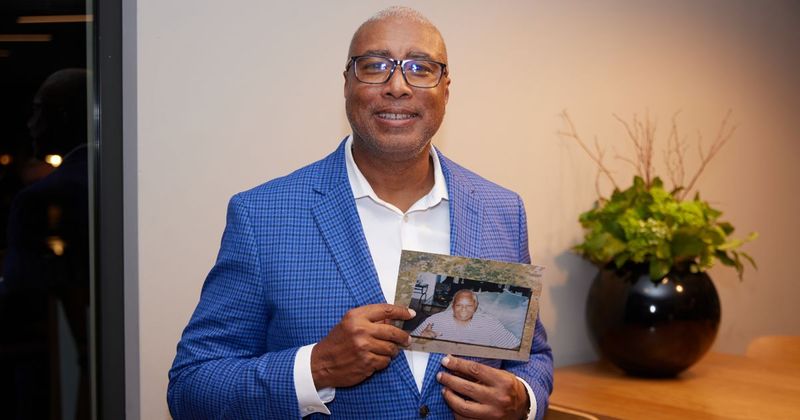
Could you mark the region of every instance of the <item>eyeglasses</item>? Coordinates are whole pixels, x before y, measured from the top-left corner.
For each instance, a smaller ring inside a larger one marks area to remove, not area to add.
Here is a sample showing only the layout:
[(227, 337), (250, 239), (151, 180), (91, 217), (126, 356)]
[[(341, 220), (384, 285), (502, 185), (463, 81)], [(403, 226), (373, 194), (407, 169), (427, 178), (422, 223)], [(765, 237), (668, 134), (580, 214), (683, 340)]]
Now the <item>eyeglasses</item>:
[(404, 79), (410, 86), (421, 88), (432, 88), (438, 86), (442, 77), (446, 72), (446, 64), (430, 60), (418, 59), (397, 60), (386, 57), (373, 55), (351, 56), (344, 71), (348, 71), (352, 64), (356, 79), (362, 83), (373, 84), (382, 84), (387, 82), (392, 76), (395, 70), (399, 65)]

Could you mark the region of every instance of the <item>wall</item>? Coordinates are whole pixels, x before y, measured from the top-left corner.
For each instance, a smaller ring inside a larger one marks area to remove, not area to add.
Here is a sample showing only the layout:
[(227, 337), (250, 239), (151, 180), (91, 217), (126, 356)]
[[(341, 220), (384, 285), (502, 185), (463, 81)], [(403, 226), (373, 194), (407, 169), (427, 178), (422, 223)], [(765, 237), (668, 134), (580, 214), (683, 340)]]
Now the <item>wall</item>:
[[(585, 296), (595, 269), (568, 251), (582, 236), (576, 218), (595, 200), (595, 167), (576, 145), (555, 135), (563, 126), (559, 113), (567, 108), (586, 139), (597, 136), (620, 179), (628, 179), (631, 170), (613, 156), (631, 151), (614, 113), (626, 118), (647, 112), (658, 119), (658, 132), (663, 140), (671, 114), (680, 109), (680, 127), (692, 140), (699, 129), (708, 145), (728, 108), (738, 126), (735, 137), (710, 165), (698, 185), (704, 196), (720, 207), (741, 232), (759, 231), (762, 237), (747, 248), (760, 264), (760, 271), (749, 270), (741, 283), (731, 270), (713, 268), (711, 273), (723, 299), (723, 321), (715, 350), (740, 354), (753, 336), (771, 333), (800, 334), (800, 323), (792, 308), (800, 289), (792, 266), (800, 209), (797, 193), (800, 124), (796, 115), (800, 99), (796, 69), (800, 67), (799, 5), (792, 1), (548, 1), (487, 2), (410, 2), (438, 24), (448, 44), (453, 81), (447, 118), (434, 142), (451, 158), (520, 193), (527, 206), (534, 262), (548, 267), (541, 311), (559, 366), (596, 358), (586, 336), (583, 314)], [(179, 336), (197, 302), (202, 282), (216, 255), (229, 196), (327, 155), (349, 131), (342, 99), (342, 74), (349, 38), (360, 21), (390, 2), (296, 2), (288, 4), (250, 0), (231, 2), (138, 0), (137, 31), (138, 238), (141, 418), (168, 418), (165, 397), (168, 372)]]

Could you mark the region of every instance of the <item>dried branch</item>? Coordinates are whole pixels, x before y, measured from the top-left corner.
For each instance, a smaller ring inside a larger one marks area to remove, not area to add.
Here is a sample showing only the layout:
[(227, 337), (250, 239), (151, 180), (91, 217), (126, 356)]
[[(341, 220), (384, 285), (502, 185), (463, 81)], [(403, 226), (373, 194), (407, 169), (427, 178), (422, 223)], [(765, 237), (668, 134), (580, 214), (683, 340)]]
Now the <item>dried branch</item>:
[(599, 190), (599, 178), (601, 173), (607, 177), (615, 188), (613, 189), (619, 189), (619, 188), (610, 171), (603, 162), (603, 160), (605, 153), (599, 146), (597, 139), (595, 137), (595, 147), (596, 151), (593, 153), (579, 135), (569, 115), (565, 109), (561, 115), (562, 118), (567, 126), (568, 131), (559, 131), (557, 134), (563, 138), (569, 138), (574, 139), (587, 154), (598, 166), (598, 174), (595, 181), (596, 188), (598, 192), (598, 196), (602, 201), (602, 195)]
[(639, 165), (638, 161), (634, 161), (634, 160), (618, 154), (616, 154), (614, 158), (630, 164), (636, 170), (637, 174), (641, 174), (641, 168)]
[[(628, 134), (629, 139), (633, 142), (634, 146), (634, 150), (636, 155), (634, 166), (638, 175), (642, 176), (643, 172), (641, 156), (640, 149), (641, 151), (641, 146), (638, 139), (638, 134), (633, 131), (628, 123), (617, 115), (616, 114), (612, 114), (624, 127)], [(632, 120), (635, 128), (638, 119), (635, 113)]]
[[(683, 200), (691, 191), (708, 164), (721, 150), (733, 135), (737, 127), (729, 122), (733, 111), (729, 110), (720, 125), (717, 135), (708, 150), (704, 150), (702, 134), (698, 131), (697, 144), (700, 161), (699, 168), (685, 188), (686, 171), (685, 158), (688, 147), (687, 137), (681, 137), (678, 129), (677, 118), (681, 111), (673, 114), (665, 152), (665, 162), (669, 177), (673, 185), (673, 193), (677, 199)], [(652, 186), (655, 175), (653, 163), (655, 138), (657, 121), (650, 118), (648, 111), (642, 121), (635, 113), (631, 121), (627, 121), (614, 114), (612, 114), (623, 126), (634, 149), (634, 156), (631, 158), (616, 154), (615, 158), (632, 165), (636, 172), (645, 182), (648, 188)], [(604, 163), (605, 152), (595, 138), (594, 151), (592, 151), (578, 134), (568, 113), (565, 109), (561, 115), (564, 120), (568, 130), (558, 132), (561, 138), (573, 138), (598, 166), (598, 171), (594, 185), (598, 191), (598, 196), (602, 199), (599, 189), (599, 179), (601, 174), (606, 176), (611, 182), (615, 189), (619, 189), (609, 169)]]
[(606, 202), (607, 201), (603, 196), (600, 189), (600, 178), (602, 171), (600, 168), (597, 168), (597, 173), (595, 177), (595, 186), (596, 192), (598, 196), (598, 204), (602, 204)]
[(631, 123), (629, 123), (617, 115), (613, 115), (624, 127), (634, 147), (635, 159), (624, 158), (618, 155), (616, 158), (632, 164), (636, 170), (637, 174), (644, 179), (645, 183), (649, 187), (653, 178), (653, 147), (655, 139), (656, 123), (649, 116), (647, 112), (643, 123), (635, 113)]
[(685, 176), (685, 166), (684, 159), (687, 146), (686, 139), (681, 140), (677, 126), (677, 117), (680, 113), (680, 110), (672, 115), (672, 126), (667, 141), (667, 147), (665, 150), (665, 162), (670, 180), (673, 185), (673, 191), (683, 187)]
[(645, 159), (645, 180), (648, 186), (650, 185), (654, 177), (653, 162), (653, 155), (655, 138), (655, 134), (657, 126), (657, 121), (649, 119), (649, 112), (646, 116), (646, 125), (643, 130), (644, 138), (645, 139), (644, 143), (643, 156)]
[(729, 110), (720, 125), (717, 136), (711, 145), (707, 153), (703, 153), (702, 142), (702, 135), (698, 132), (698, 148), (701, 161), (699, 168), (692, 178), (688, 185), (680, 194), (679, 199), (684, 199), (690, 192), (699, 177), (705, 169), (707, 165), (730, 139), (738, 126), (729, 126), (729, 119), (733, 110)]

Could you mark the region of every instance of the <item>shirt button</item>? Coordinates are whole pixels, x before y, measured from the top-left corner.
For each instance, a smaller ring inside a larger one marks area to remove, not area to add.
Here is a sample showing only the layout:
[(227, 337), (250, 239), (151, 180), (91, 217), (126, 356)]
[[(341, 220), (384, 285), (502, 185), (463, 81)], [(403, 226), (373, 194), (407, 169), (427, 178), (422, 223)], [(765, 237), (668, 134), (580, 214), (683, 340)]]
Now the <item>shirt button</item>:
[(419, 410), (419, 414), (421, 418), (425, 418), (429, 413), (430, 411), (427, 405), (422, 405)]
[(403, 222), (408, 222), (408, 215), (404, 215), (403, 218)]

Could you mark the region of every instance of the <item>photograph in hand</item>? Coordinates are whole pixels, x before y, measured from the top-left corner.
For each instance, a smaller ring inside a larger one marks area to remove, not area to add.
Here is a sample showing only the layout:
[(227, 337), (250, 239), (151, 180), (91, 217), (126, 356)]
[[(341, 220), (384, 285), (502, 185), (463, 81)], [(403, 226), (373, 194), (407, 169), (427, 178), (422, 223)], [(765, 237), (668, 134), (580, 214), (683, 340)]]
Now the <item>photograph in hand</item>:
[(541, 267), (527, 264), (514, 264), (488, 260), (442, 255), (404, 250), (402, 255), (395, 304), (409, 307), (416, 312), (415, 318), (396, 323), (413, 337), (409, 349), (497, 359), (524, 360), (529, 356), (541, 289)]

